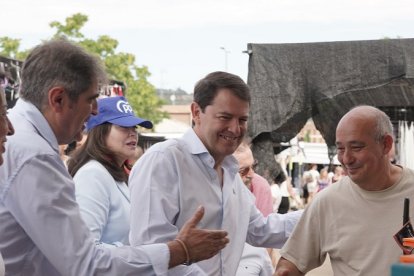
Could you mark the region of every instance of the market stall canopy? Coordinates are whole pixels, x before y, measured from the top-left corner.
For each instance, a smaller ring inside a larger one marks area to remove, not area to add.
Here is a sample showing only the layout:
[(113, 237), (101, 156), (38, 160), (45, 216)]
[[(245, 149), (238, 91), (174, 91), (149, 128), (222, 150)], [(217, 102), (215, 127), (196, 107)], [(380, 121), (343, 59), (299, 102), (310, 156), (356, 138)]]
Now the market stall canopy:
[(273, 159), (273, 144), (288, 141), (297, 134), (309, 118), (313, 119), (316, 127), (322, 135), (330, 149), (334, 149), (335, 139), (335, 128), (340, 118), (351, 108), (355, 106), (365, 104), (384, 107), (401, 107), (414, 106), (414, 39), (381, 39), (382, 40), (334, 42), (282, 44), (248, 44), (249, 61), (248, 84), (251, 88), (252, 98), (249, 123), (249, 133), (253, 140), (253, 149), (255, 156), (261, 158), (266, 163)]
[[(306, 164), (312, 164), (329, 165), (331, 161), (329, 158), (328, 151), (326, 144), (322, 143), (318, 143), (298, 142), (300, 143), (293, 144), (289, 147), (280, 152), (276, 157), (276, 159), (286, 159), (293, 163)], [(336, 155), (333, 158), (332, 164), (336, 165), (340, 165)]]

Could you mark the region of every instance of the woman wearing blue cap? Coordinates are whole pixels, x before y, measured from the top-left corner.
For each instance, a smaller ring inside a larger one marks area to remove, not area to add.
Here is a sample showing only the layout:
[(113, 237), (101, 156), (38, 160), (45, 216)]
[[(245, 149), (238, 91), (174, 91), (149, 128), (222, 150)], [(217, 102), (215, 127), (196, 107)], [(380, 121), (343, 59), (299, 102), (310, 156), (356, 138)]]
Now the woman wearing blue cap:
[(129, 190), (127, 184), (128, 179), (127, 168), (127, 160), (134, 157), (138, 140), (138, 136), (136, 128), (138, 125), (147, 128), (152, 128), (152, 122), (136, 117), (125, 97), (110, 97), (98, 100), (98, 114), (90, 117), (86, 125), (88, 136), (84, 144), (74, 152), (68, 162), (68, 170), (74, 179), (76, 187), (76, 199), (79, 204), (82, 216), (97, 242), (102, 243), (106, 246), (121, 246), (128, 243), (130, 204)]

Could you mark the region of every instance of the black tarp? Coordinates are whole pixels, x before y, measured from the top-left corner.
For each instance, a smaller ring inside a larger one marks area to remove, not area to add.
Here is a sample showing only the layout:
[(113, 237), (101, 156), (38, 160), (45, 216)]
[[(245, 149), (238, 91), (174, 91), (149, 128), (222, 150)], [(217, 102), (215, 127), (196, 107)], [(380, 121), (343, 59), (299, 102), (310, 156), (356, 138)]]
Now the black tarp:
[(327, 144), (331, 154), (334, 154), (335, 128), (341, 116), (354, 106), (364, 104), (385, 107), (401, 107), (414, 106), (414, 39), (384, 39), (380, 40), (333, 42), (282, 44), (247, 44), (250, 56), (249, 62), (248, 83), (251, 89), (252, 97), (249, 125), (249, 133), (253, 140), (253, 151), (255, 156), (259, 161), (259, 172), (266, 174), (265, 169), (271, 170), (275, 165), (273, 151), (275, 143), (285, 142), (296, 136), (309, 118), (313, 119), (316, 127), (321, 133)]

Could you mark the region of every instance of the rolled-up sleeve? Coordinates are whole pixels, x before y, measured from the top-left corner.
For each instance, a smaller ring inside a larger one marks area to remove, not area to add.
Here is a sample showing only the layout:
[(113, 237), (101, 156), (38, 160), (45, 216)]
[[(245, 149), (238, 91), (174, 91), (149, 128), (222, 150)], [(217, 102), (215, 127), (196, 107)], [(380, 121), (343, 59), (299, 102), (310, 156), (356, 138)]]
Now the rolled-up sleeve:
[(302, 210), (291, 212), (284, 214), (272, 213), (266, 217), (263, 216), (253, 203), (251, 206), (250, 221), (246, 241), (253, 246), (273, 248), (281, 248), (290, 236), (299, 220), (304, 210)]

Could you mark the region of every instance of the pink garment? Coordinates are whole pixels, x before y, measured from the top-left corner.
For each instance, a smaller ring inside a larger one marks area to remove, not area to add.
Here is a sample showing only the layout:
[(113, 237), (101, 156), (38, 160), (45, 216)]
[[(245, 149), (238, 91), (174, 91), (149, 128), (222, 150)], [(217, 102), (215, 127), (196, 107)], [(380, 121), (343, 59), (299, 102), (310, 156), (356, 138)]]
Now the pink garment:
[(267, 217), (273, 210), (273, 203), (271, 191), (270, 186), (267, 180), (261, 176), (255, 173), (252, 179), (251, 184), (251, 188), (252, 192), (256, 198), (256, 202), (255, 203), (256, 207), (260, 210), (265, 217)]

